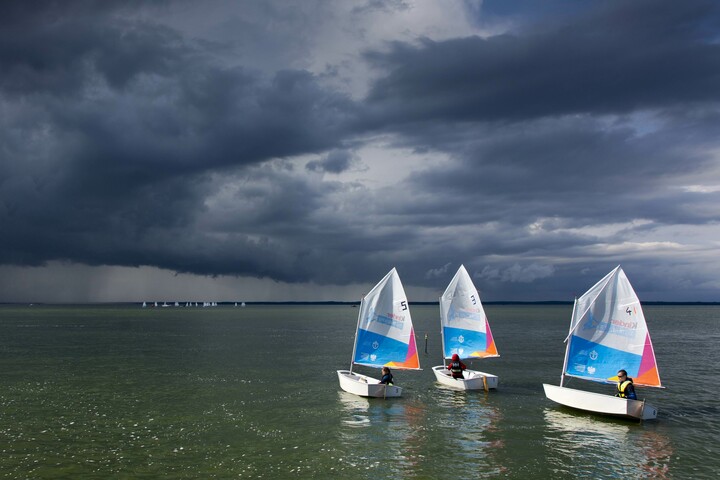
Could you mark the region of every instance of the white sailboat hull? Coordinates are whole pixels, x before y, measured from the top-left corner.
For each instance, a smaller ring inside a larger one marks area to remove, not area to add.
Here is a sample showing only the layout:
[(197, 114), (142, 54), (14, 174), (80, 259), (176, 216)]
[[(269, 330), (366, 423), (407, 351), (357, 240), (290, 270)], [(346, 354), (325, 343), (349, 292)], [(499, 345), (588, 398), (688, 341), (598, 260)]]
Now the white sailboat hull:
[(343, 390), (349, 393), (364, 397), (387, 398), (396, 397), (400, 397), (402, 393), (402, 388), (392, 385), (379, 384), (379, 380), (371, 377), (346, 370), (337, 370), (340, 386)]
[(465, 379), (458, 379), (452, 378), (450, 371), (443, 365), (431, 367), (437, 381), (441, 384), (450, 388), (461, 390), (484, 390), (487, 383), (487, 389), (496, 389), (500, 379), (496, 376), (488, 373), (471, 370), (466, 370), (463, 372)]
[(562, 405), (573, 408), (600, 414), (633, 419), (649, 420), (657, 418), (657, 409), (651, 405), (643, 401), (626, 399), (608, 395), (562, 387), (547, 384), (543, 384), (545, 392), (547, 398)]

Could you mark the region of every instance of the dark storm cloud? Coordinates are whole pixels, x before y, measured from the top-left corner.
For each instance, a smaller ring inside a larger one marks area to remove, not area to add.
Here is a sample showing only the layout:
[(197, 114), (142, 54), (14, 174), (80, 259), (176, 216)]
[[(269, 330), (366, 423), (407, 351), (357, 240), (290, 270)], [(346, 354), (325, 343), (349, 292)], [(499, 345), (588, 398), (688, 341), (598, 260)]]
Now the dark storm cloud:
[(366, 57), (379, 68), (391, 72), (374, 85), (368, 97), (369, 106), (378, 110), (374, 120), (383, 125), (397, 122), (448, 121), (516, 121), (522, 119), (592, 112), (596, 114), (624, 114), (635, 110), (670, 107), (689, 102), (717, 102), (720, 82), (720, 46), (714, 33), (720, 25), (720, 10), (714, 2), (693, 2), (657, 5), (657, 2), (635, 2), (624, 4), (612, 3), (614, 9), (605, 11), (606, 4), (595, 4), (597, 11), (574, 19), (569, 23), (527, 33), (453, 39), (441, 42), (425, 40), (418, 46), (398, 42), (387, 52), (370, 52)]
[(94, 74), (101, 75), (113, 88), (121, 88), (138, 75), (152, 73), (168, 74), (172, 71), (176, 71), (188, 48), (178, 34), (160, 26), (141, 22), (130, 23), (113, 17), (113, 1), (102, 5), (86, 2), (32, 2), (4, 2), (0, 10), (2, 26), (0, 30), (0, 66), (3, 72), (0, 82), (0, 87), (13, 94), (77, 95), (95, 79)]
[[(439, 171), (432, 170), (417, 172), (413, 178), (421, 189), (433, 189), (438, 199), (446, 195), (447, 200), (456, 204), (447, 210), (464, 214), (473, 209), (477, 212), (471, 220), (477, 222), (490, 221), (502, 212), (508, 213), (508, 222), (526, 223), (539, 216), (561, 216), (574, 219), (577, 224), (600, 222), (618, 222), (636, 218), (652, 218), (665, 223), (703, 223), (715, 221), (718, 213), (689, 208), (698, 196), (679, 190), (679, 180), (694, 173), (698, 175), (715, 163), (712, 152), (688, 150), (688, 140), (672, 124), (657, 132), (637, 136), (630, 127), (607, 128), (597, 121), (572, 118), (487, 129), (478, 136), (479, 128), (456, 128), (452, 146), (440, 140), (434, 147), (454, 152), (458, 161)], [(712, 144), (718, 129), (708, 124), (695, 137), (695, 146)], [(417, 138), (412, 141), (415, 145), (422, 144), (423, 139)], [(447, 222), (453, 222), (458, 219), (448, 215)]]
[[(389, 49), (364, 52), (376, 75), (366, 97), (358, 99), (328, 86), (324, 77), (299, 68), (269, 69), (276, 57), (289, 60), (309, 50), (313, 13), (265, 2), (231, 5), (221, 37), (239, 29), (234, 41), (197, 37), (182, 29), (184, 3), (5, 2), (0, 5), (0, 207), (0, 264), (38, 265), (57, 260), (93, 265), (153, 266), (203, 275), (246, 275), (284, 281), (344, 284), (373, 281), (397, 264), (406, 283), (440, 289), (462, 262), (494, 298), (561, 299), (577, 285), (580, 270), (588, 272), (589, 286), (621, 260), (649, 267), (642, 255), (587, 254), (598, 245), (651, 235), (662, 225), (699, 225), (717, 223), (716, 191), (698, 193), (688, 189), (716, 166), (720, 49), (717, 39), (718, 7), (708, 2), (587, 2), (562, 15), (527, 15), (504, 35), (390, 44)], [(443, 155), (443, 164), (417, 167), (401, 182), (377, 189), (358, 174), (368, 170), (360, 150), (382, 136), (387, 145), (425, 155)], [(353, 13), (379, 8), (402, 11), (407, 5), (370, 2)], [(245, 5), (268, 17), (260, 24), (242, 16)], [(589, 226), (628, 223), (619, 232), (597, 232)], [(182, 17), (163, 24), (164, 8)], [(698, 272), (687, 281), (698, 285), (709, 278)], [(261, 34), (276, 40), (255, 45)], [(481, 26), (487, 15), (473, 9)], [(493, 15), (506, 15), (493, 3)], [(288, 159), (304, 155), (306, 164)], [(288, 29), (271, 35), (276, 25)], [(332, 76), (333, 64), (322, 74)]]
[[(577, 226), (603, 222), (623, 222), (641, 217), (667, 224), (716, 222), (718, 211), (695, 207), (708, 199), (678, 189), (678, 180), (700, 174), (717, 163), (713, 152), (718, 133), (717, 112), (720, 71), (720, 51), (714, 35), (708, 36), (709, 26), (719, 24), (718, 7), (706, 1), (659, 7), (636, 2), (607, 9), (603, 5), (568, 24), (547, 26), (525, 34), (451, 40), (443, 42), (426, 41), (419, 45), (397, 44), (388, 52), (367, 54), (374, 64), (391, 72), (375, 84), (367, 100), (383, 127), (403, 133), (397, 144), (421, 150), (437, 150), (449, 153), (457, 160), (444, 168), (417, 172), (412, 179), (415, 188), (434, 191), (432, 203), (421, 210), (429, 221), (433, 211), (450, 212), (432, 219), (435, 224), (479, 224), (501, 218), (507, 224), (524, 225), (539, 217), (558, 217)], [(645, 118), (633, 118), (635, 112), (649, 112)]]
[[(48, 11), (12, 13), (11, 28), (4, 29), (1, 56), (0, 92), (8, 109), (17, 113), (0, 135), (3, 152), (0, 215), (8, 233), (2, 237), (2, 263), (36, 265), (51, 259), (67, 259), (88, 264), (153, 265), (200, 273), (224, 273), (228, 269), (217, 262), (204, 263), (193, 260), (202, 250), (219, 251), (226, 246), (198, 231), (190, 242), (171, 241), (204, 213), (203, 199), (214, 189), (210, 173), (254, 164), (270, 158), (324, 150), (335, 145), (343, 127), (343, 115), (352, 115), (353, 104), (342, 95), (322, 89), (307, 71), (279, 71), (268, 79), (239, 67), (228, 68), (215, 64), (211, 55), (167, 28), (142, 21), (119, 20), (105, 11), (56, 11), (51, 3)], [(276, 220), (273, 215), (294, 213), (291, 189), (286, 189), (281, 200), (257, 212), (270, 224)], [(240, 260), (234, 268), (238, 272), (260, 272), (255, 262)], [(244, 245), (244, 251), (264, 252), (261, 245)], [(269, 254), (253, 255), (256, 260)]]

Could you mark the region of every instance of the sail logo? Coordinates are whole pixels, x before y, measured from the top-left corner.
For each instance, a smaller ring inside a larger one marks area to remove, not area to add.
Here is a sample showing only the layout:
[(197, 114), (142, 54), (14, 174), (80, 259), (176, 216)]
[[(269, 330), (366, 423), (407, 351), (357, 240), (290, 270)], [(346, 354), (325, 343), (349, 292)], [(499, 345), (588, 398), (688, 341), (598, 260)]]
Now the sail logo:
[(482, 312), (480, 308), (458, 308), (452, 305), (448, 311), (447, 320), (451, 323), (466, 320), (474, 321), (478, 321), (482, 319), (481, 312)]
[(593, 350), (589, 353), (589, 355), (590, 359), (594, 361), (597, 360), (598, 356), (598, 355), (597, 351)]
[(375, 351), (378, 347), (379, 349), (379, 343), (376, 341), (375, 340), (372, 344), (372, 347)]
[(633, 337), (638, 327), (638, 322), (632, 320), (624, 321), (626, 320), (613, 319), (602, 321), (598, 321), (593, 318), (584, 324), (583, 330), (587, 330), (604, 331), (611, 334), (624, 337)]
[(611, 319), (610, 322), (612, 326), (611, 331), (613, 333), (619, 334), (616, 330), (621, 329), (637, 330), (638, 326), (638, 321), (626, 321), (614, 319)]
[(480, 310), (478, 307), (473, 309), (454, 309), (451, 316), (452, 320), (461, 319), (465, 319), (474, 320), (479, 319)]
[(377, 323), (395, 328), (402, 330), (404, 325), (404, 317), (392, 314), (393, 313), (389, 313), (385, 316), (381, 315), (377, 315), (374, 319)]
[(462, 344), (463, 342), (464, 344), (464, 337), (463, 335), (459, 335), (457, 338), (458, 342)]
[(595, 373), (596, 369), (596, 368), (592, 366), (588, 366), (587, 368), (587, 372), (592, 375), (593, 374)]
[(596, 319), (593, 315), (592, 312), (589, 312), (589, 317), (587, 321), (585, 323), (583, 327), (584, 330), (591, 329), (596, 329), (601, 322), (600, 319)]
[(370, 356), (370, 360), (373, 362), (377, 359), (377, 355), (375, 354), (371, 354)]

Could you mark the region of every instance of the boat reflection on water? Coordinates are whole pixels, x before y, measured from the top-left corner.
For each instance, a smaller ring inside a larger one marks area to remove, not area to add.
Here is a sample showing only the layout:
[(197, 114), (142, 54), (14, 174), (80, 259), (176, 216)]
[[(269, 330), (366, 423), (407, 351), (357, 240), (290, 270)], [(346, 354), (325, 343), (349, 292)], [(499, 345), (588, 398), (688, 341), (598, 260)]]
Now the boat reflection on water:
[(443, 429), (444, 442), (440, 447), (447, 450), (446, 454), (447, 458), (463, 458), (473, 464), (486, 475), (503, 475), (506, 470), (502, 462), (496, 458), (505, 450), (505, 444), (499, 432), (502, 416), (499, 409), (488, 400), (488, 395), (480, 392), (466, 392), (449, 389), (437, 384), (437, 394), (436, 399), (440, 416), (436, 421), (438, 429)]
[(477, 392), (469, 392), (431, 387), (410, 398), (384, 400), (363, 398), (344, 392), (338, 392), (341, 425), (337, 444), (344, 454), (337, 468), (344, 473), (359, 474), (375, 469), (384, 478), (447, 478), (467, 476), (469, 466), (487, 476), (503, 476), (507, 471), (502, 456), (507, 454), (500, 426), (502, 415), (490, 396)]
[(337, 394), (342, 408), (341, 422), (345, 428), (340, 429), (340, 443), (345, 451), (345, 457), (341, 461), (343, 470), (354, 469), (361, 472), (377, 468), (382, 470), (383, 475), (404, 476), (404, 472), (417, 471), (421, 468), (419, 464), (423, 458), (423, 451), (426, 447), (426, 439), (422, 432), (425, 416), (425, 406), (411, 402), (406, 399), (400, 400), (367, 399), (342, 391)]
[(546, 455), (548, 463), (554, 471), (576, 477), (613, 478), (621, 477), (630, 478), (670, 478), (669, 467), (673, 451), (669, 438), (654, 430), (651, 426), (634, 423), (620, 422), (614, 419), (593, 417), (577, 413), (568, 413), (554, 409), (545, 409), (546, 432), (544, 436), (544, 444), (548, 451)]
[(369, 411), (370, 407), (370, 402), (368, 398), (358, 396), (344, 391), (338, 392), (340, 403), (343, 408), (343, 416), (342, 423), (350, 427), (369, 427), (370, 425)]
[(487, 402), (487, 395), (480, 392), (468, 392), (455, 390), (435, 383), (438, 393), (436, 399), (443, 419), (442, 423), (457, 429), (458, 432), (474, 437), (480, 434), (497, 430), (501, 414), (497, 408)]

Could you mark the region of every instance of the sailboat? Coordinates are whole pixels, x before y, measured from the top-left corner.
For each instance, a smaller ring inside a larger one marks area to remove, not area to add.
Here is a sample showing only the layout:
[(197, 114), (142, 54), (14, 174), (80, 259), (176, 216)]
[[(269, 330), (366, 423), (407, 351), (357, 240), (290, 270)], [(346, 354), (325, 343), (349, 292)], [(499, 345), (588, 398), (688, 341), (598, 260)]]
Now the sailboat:
[(401, 397), (402, 388), (394, 385), (379, 384), (379, 380), (352, 371), (353, 364), (377, 368), (386, 366), (392, 369), (420, 369), (414, 330), (406, 296), (397, 271), (394, 267), (361, 301), (350, 369), (337, 371), (340, 387), (346, 392), (365, 397)]
[[(440, 315), (442, 339), (443, 359), (450, 359), (455, 353), (463, 360), (478, 358), (498, 357), (499, 355), (478, 293), (465, 267), (461, 265), (440, 299)], [(445, 364), (432, 367), (436, 380), (442, 385), (462, 390), (496, 389), (499, 381), (497, 376), (487, 373), (468, 369), (463, 372), (464, 379), (454, 379)]]
[(621, 398), (603, 394), (568, 388), (563, 385), (567, 376), (600, 383), (614, 383), (617, 379), (616, 374), (619, 369), (624, 369), (633, 380), (635, 386), (661, 387), (654, 351), (640, 302), (622, 268), (618, 266), (579, 298), (575, 300), (569, 333), (566, 339), (567, 344), (560, 386), (544, 384), (544, 390), (547, 398), (562, 405), (601, 414), (644, 420), (657, 418), (657, 409), (644, 401)]

